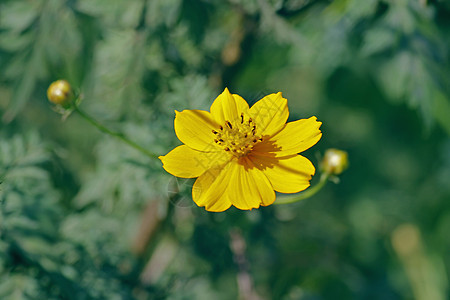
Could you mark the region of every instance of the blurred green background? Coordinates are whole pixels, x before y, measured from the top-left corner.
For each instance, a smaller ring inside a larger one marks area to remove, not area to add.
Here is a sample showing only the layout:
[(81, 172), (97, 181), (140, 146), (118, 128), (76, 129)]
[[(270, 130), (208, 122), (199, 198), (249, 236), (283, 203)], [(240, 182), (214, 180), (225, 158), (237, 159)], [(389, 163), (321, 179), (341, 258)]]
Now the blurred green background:
[[(450, 247), (450, 3), (443, 0), (227, 0), (0, 0), (0, 299), (409, 299), (432, 300), (449, 299)], [(64, 122), (46, 99), (46, 90), (51, 81), (66, 78), (83, 97), (82, 108), (102, 123), (159, 154), (165, 154), (179, 143), (173, 129), (174, 109), (208, 109), (215, 97), (226, 87), (245, 98), (251, 104), (270, 93), (281, 91), (288, 100), (291, 120), (316, 116), (323, 122), (321, 142), (304, 153), (317, 166), (325, 150), (332, 147), (349, 151), (350, 166), (337, 184), (329, 183), (318, 195), (303, 202), (284, 206), (271, 206), (248, 212), (231, 209), (223, 213), (209, 213), (193, 204), (190, 195), (192, 180), (180, 180), (164, 172), (159, 161), (152, 160), (117, 140), (102, 134), (74, 113)]]

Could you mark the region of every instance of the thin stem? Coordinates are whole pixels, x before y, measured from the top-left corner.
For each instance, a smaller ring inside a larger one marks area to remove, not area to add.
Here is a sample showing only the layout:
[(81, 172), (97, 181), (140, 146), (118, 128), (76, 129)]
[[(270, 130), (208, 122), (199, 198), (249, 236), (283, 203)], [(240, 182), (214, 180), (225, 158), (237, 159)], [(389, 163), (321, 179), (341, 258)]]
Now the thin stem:
[(125, 137), (122, 133), (118, 132), (115, 132), (107, 128), (94, 119), (82, 110), (76, 105), (74, 105), (74, 110), (82, 117), (87, 121), (96, 127), (101, 131), (117, 138), (149, 157), (153, 159), (159, 157), (156, 154), (151, 152), (134, 142)]
[(305, 191), (299, 194), (298, 194), (291, 196), (279, 197), (274, 203), (275, 205), (288, 204), (289, 204), (301, 201), (309, 198), (313, 196), (323, 188), (328, 180), (330, 174), (324, 173), (320, 176), (320, 180), (316, 185)]

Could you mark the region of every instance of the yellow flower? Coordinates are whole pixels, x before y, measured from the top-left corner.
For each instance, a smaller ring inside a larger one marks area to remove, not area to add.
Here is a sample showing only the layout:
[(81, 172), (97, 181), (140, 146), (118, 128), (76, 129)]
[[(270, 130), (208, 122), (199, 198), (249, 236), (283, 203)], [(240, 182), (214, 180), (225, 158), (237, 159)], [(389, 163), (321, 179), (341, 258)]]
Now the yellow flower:
[(237, 94), (232, 94), (227, 89), (215, 99), (209, 111), (191, 110), (177, 111), (174, 123), (176, 135), (184, 145), (178, 146), (166, 155), (159, 157), (165, 170), (175, 176), (185, 178), (199, 178), (195, 181), (192, 191), (192, 196), (195, 203), (209, 211), (216, 212), (224, 211), (232, 205), (239, 209), (246, 210), (272, 204), (275, 200), (275, 191), (283, 193), (296, 193), (308, 188), (311, 177), (316, 172), (313, 164), (306, 158), (297, 154), (311, 147), (318, 142), (322, 135), (319, 129), (321, 123), (314, 117), (286, 123), (289, 113), (286, 100), (281, 93), (267, 95), (250, 108), (245, 100)]
[(325, 173), (336, 175), (337, 175), (341, 174), (344, 170), (348, 168), (349, 163), (348, 160), (348, 156), (347, 152), (337, 149), (332, 148), (327, 150), (326, 151), (324, 157), (321, 163), (321, 170)]
[(51, 84), (47, 90), (47, 96), (50, 102), (51, 102), (58, 105), (66, 106), (70, 105), (70, 103), (73, 99), (73, 92), (70, 84), (65, 80), (57, 80)]

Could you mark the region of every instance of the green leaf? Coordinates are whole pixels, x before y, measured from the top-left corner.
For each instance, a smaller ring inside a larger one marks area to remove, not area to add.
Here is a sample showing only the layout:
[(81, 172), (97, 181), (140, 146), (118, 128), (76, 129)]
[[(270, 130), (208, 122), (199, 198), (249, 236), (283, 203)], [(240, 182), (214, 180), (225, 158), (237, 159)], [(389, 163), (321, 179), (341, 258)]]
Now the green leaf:
[(42, 6), (43, 0), (31, 1), (33, 2), (17, 0), (19, 1), (11, 1), (4, 3), (0, 4), (0, 29), (9, 30), (17, 34), (20, 33), (29, 27), (31, 24), (37, 17)]

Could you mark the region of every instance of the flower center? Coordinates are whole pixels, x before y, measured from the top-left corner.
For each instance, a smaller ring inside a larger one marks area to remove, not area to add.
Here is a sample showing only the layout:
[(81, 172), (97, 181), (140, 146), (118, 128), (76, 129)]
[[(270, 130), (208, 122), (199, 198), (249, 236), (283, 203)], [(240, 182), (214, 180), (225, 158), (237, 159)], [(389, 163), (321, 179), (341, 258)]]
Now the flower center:
[(229, 121), (225, 121), (225, 126), (219, 126), (219, 131), (212, 130), (216, 137), (214, 140), (215, 143), (222, 147), (225, 151), (229, 151), (235, 156), (239, 158), (246, 155), (252, 151), (253, 147), (256, 143), (260, 142), (264, 139), (257, 134), (257, 127), (252, 118), (245, 119), (243, 112), (242, 114), (241, 112), (240, 119), (232, 123)]

